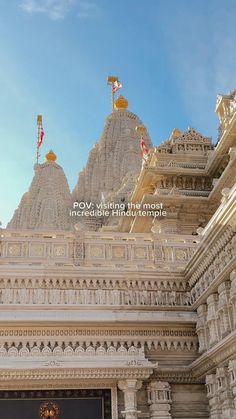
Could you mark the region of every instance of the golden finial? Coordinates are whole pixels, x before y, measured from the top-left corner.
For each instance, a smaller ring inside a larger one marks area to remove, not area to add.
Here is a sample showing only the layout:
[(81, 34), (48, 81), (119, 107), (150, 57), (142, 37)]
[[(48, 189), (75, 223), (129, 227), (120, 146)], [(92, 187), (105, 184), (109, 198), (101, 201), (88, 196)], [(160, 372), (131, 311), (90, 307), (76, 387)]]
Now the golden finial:
[(138, 125), (139, 126), (136, 126), (135, 130), (137, 130), (135, 131), (141, 135), (144, 135), (146, 132), (146, 127), (143, 125)]
[(42, 115), (37, 115), (37, 125), (42, 125)]
[(115, 109), (127, 109), (128, 107), (128, 100), (122, 96), (120, 95), (115, 101), (114, 106), (115, 104)]
[(56, 161), (57, 157), (55, 153), (51, 150), (46, 154), (46, 155), (45, 157), (47, 161)]

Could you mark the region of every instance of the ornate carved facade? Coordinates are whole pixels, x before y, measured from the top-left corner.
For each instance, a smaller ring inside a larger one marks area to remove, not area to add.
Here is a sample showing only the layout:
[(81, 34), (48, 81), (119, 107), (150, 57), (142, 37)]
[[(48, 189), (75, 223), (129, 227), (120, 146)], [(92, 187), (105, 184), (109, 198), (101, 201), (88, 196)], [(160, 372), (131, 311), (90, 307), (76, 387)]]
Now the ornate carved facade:
[[(112, 408), (107, 410), (106, 419), (127, 418), (178, 419), (219, 419), (236, 418), (236, 117), (235, 92), (217, 99), (217, 109), (221, 124), (220, 136), (215, 147), (209, 139), (190, 128), (185, 132), (175, 129), (168, 140), (150, 151), (146, 160), (141, 164), (136, 128), (141, 120), (126, 109), (127, 101), (120, 99), (118, 108), (108, 117), (101, 140), (91, 152), (88, 162), (71, 197), (65, 175), (50, 152), (46, 162), (35, 167), (36, 173), (29, 191), (23, 198), (8, 228), (1, 230), (0, 249), (0, 299), (1, 311), (0, 344), (0, 387), (1, 391), (20, 390), (56, 390), (77, 392), (84, 389), (110, 389)], [(99, 202), (102, 193), (115, 202), (123, 198), (128, 202), (148, 208), (162, 203), (167, 215), (142, 217), (138, 215), (121, 217), (109, 230), (96, 221), (96, 228), (84, 219), (75, 229), (69, 215), (72, 200)]]

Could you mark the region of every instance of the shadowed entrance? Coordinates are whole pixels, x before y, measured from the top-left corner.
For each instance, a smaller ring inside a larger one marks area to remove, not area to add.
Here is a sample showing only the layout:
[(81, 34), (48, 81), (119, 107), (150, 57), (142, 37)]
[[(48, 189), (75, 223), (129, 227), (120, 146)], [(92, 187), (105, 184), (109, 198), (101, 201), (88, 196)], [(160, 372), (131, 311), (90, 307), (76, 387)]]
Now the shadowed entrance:
[(40, 391), (36, 390), (32, 391), (0, 391), (0, 414), (2, 419), (11, 419), (15, 418), (20, 419), (40, 419), (40, 408), (44, 402), (55, 402), (60, 408), (58, 419), (66, 419), (70, 418), (77, 419), (111, 419), (111, 391), (108, 389), (87, 389), (83, 390), (50, 390)]

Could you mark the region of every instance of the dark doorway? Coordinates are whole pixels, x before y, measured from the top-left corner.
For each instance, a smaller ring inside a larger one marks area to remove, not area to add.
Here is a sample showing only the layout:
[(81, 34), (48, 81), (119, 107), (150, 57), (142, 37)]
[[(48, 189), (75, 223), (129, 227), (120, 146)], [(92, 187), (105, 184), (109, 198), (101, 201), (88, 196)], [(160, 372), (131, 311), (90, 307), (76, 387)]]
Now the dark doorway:
[(9, 391), (0, 391), (0, 419), (40, 419), (40, 407), (42, 403), (47, 401), (54, 402), (60, 407), (60, 412), (59, 419), (111, 419), (111, 390), (107, 389), (86, 389), (82, 390), (57, 390)]

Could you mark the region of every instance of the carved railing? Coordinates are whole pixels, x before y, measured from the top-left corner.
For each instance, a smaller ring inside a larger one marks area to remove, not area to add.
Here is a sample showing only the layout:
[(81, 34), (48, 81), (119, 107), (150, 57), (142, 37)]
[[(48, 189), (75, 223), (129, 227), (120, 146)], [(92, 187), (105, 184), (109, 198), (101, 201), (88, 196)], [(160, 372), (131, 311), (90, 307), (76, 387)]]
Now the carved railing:
[(46, 263), (54, 262), (55, 264), (60, 263), (72, 263), (73, 261), (72, 257), (73, 249), (74, 234), (62, 232), (60, 233), (24, 231), (18, 231), (2, 230), (0, 240), (0, 265), (9, 263), (18, 265), (27, 263), (38, 264), (48, 262)]
[[(142, 307), (146, 306), (159, 307), (190, 306), (190, 295), (189, 290), (186, 286), (186, 280), (179, 275), (193, 255), (197, 246), (192, 235), (177, 239), (175, 235), (170, 235), (111, 233), (61, 233), (57, 234), (25, 232), (21, 234), (2, 230), (1, 243), (0, 272), (0, 304), (5, 305), (15, 304), (20, 305), (61, 305), (84, 306), (88, 305), (99, 306), (133, 306)], [(45, 265), (52, 268), (64, 267), (61, 274), (58, 270), (53, 274), (41, 272), (41, 268), (45, 269)], [(129, 278), (129, 272), (138, 272), (138, 275), (133, 275)], [(176, 271), (179, 273), (171, 276), (167, 273)], [(15, 263), (17, 267), (17, 272), (13, 273)], [(93, 273), (88, 272), (92, 267)], [(157, 271), (163, 275), (156, 275)], [(64, 275), (65, 269), (69, 271)]]
[(103, 266), (115, 268), (119, 268), (124, 267), (134, 269), (151, 270), (165, 266), (168, 262), (169, 270), (173, 266), (179, 270), (183, 269), (194, 253), (196, 248), (196, 244), (192, 236), (183, 236), (177, 239), (175, 235), (155, 236), (148, 234), (110, 233), (92, 233), (94, 232), (61, 234), (22, 232), (10, 232), (6, 230), (2, 230), (0, 245), (0, 265), (15, 264), (19, 265), (24, 264), (39, 265), (43, 264), (60, 266), (92, 266), (96, 267)]

